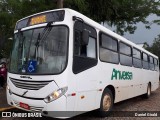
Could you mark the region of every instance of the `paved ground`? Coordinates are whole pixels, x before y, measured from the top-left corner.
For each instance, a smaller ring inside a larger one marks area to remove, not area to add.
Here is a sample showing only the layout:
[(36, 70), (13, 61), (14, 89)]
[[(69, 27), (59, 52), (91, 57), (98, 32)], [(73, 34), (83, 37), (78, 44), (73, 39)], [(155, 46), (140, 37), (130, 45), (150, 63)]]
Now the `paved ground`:
[[(114, 111), (118, 111), (118, 113), (113, 113), (109, 116), (111, 117), (101, 118), (97, 117), (96, 113), (98, 113), (95, 111), (91, 112), (77, 116), (73, 118), (70, 119), (75, 120), (111, 120), (147, 120), (160, 120), (160, 88), (158, 90), (154, 91), (149, 99), (145, 99), (141, 97), (142, 96), (137, 97), (115, 104), (113, 109)], [(40, 120), (44, 119), (45, 120), (47, 119), (51, 120), (55, 120), (47, 117), (39, 118), (3, 118), (0, 116), (0, 120), (37, 120), (41, 119)], [(5, 90), (0, 90), (0, 109), (2, 109), (2, 107), (8, 107), (8, 105), (6, 103)], [(129, 117), (135, 115), (136, 113), (140, 114), (141, 113), (147, 114), (151, 113), (155, 113), (154, 115), (156, 115), (157, 114), (159, 117)], [(7, 111), (14, 111), (23, 112), (23, 113), (25, 112), (20, 110), (14, 109), (10, 110)], [(125, 117), (119, 117), (120, 116), (127, 116)], [(118, 117), (114, 117), (117, 116), (119, 116)], [(128, 112), (129, 111), (131, 112)]]
[(3, 88), (0, 88), (0, 109), (4, 108), (9, 107), (9, 106), (6, 101), (7, 101), (6, 97), (6, 93), (5, 88), (1, 89)]

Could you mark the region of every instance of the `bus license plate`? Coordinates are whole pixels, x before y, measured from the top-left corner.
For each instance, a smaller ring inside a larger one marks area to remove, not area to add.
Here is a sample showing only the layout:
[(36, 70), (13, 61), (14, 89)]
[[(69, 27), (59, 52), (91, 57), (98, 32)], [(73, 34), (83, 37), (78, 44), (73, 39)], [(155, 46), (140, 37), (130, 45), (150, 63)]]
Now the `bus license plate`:
[(19, 103), (20, 107), (25, 109), (30, 110), (30, 106), (27, 104), (21, 102)]

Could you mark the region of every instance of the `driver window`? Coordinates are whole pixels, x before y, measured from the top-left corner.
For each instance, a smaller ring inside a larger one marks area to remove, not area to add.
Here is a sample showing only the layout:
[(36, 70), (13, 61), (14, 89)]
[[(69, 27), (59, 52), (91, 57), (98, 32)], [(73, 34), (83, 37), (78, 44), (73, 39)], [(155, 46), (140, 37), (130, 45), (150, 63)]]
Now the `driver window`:
[(91, 37), (89, 37), (89, 42), (87, 46), (87, 57), (94, 58), (96, 58), (96, 51), (95, 53), (96, 49), (96, 45), (95, 42), (96, 44), (96, 39)]
[(96, 39), (91, 37), (89, 37), (89, 40), (88, 45), (82, 45), (81, 40), (82, 42), (82, 32), (78, 31), (75, 31), (75, 37), (74, 50), (74, 54), (82, 57), (96, 58)]

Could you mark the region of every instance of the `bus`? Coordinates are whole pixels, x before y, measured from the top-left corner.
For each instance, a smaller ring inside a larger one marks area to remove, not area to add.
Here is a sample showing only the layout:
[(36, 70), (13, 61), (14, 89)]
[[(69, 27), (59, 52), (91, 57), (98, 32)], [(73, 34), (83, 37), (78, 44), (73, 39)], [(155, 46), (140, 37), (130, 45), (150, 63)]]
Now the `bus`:
[(7, 81), (7, 89), (6, 91), (8, 104), (17, 108), (35, 113), (40, 113), (44, 116), (63, 118), (71, 117), (88, 111), (97, 110), (100, 116), (106, 117), (110, 111), (112, 111), (113, 104), (130, 98), (142, 95), (148, 98), (151, 94), (151, 92), (156, 90), (159, 86), (159, 62), (158, 57), (108, 29), (80, 13), (65, 7), (64, 9), (59, 9), (51, 10), (35, 14), (24, 18), (18, 21), (16, 24), (14, 32), (14, 43), (11, 55)]

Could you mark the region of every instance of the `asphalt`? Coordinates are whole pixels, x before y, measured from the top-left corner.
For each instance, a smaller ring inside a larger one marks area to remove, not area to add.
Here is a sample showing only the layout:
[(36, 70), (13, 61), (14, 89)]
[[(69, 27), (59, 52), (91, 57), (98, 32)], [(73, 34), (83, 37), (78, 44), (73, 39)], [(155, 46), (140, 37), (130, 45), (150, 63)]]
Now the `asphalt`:
[(6, 92), (6, 88), (4, 87), (5, 88), (0, 87), (0, 112), (8, 110), (15, 108), (13, 107), (8, 105), (7, 103)]

